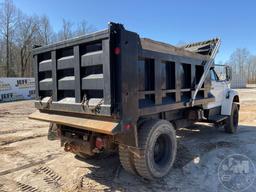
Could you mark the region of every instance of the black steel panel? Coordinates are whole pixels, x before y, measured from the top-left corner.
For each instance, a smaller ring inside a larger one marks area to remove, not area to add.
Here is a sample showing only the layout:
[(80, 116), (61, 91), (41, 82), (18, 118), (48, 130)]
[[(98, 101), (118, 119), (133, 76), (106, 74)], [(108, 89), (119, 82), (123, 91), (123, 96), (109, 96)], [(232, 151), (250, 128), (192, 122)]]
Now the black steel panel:
[[(104, 83), (103, 74), (94, 74), (83, 78), (82, 81), (82, 89), (87, 90), (100, 90), (98, 89), (103, 90), (104, 88)], [(105, 91), (104, 94), (106, 94)], [(106, 103), (105, 101), (104, 103)]]
[(175, 96), (176, 102), (180, 102), (181, 100), (181, 76), (180, 67), (181, 63), (177, 62), (175, 62), (175, 75), (176, 79), (175, 84), (176, 91)]
[(164, 53), (156, 52), (148, 50), (141, 50), (141, 54), (140, 57), (145, 58), (159, 59), (165, 61), (177, 62), (184, 63), (188, 63), (194, 65), (203, 65), (202, 60), (188, 57), (184, 56), (183, 57), (181, 56), (175, 55)]
[(66, 56), (68, 57), (63, 57), (59, 59), (58, 60), (57, 68), (59, 69), (63, 69), (74, 68), (74, 56)]
[(139, 85), (139, 89), (140, 91), (144, 91), (145, 89), (145, 85), (144, 81), (145, 77), (145, 71), (144, 67), (145, 63), (144, 59), (142, 59), (140, 58), (138, 62), (138, 69), (139, 67), (138, 71), (139, 75), (138, 73), (139, 79), (138, 83)]
[(192, 89), (195, 88), (196, 84), (196, 65), (191, 65), (191, 78), (190, 82), (191, 80), (191, 85), (190, 86)]
[(54, 44), (43, 46), (45, 47), (40, 47), (33, 49), (33, 54), (37, 54), (44, 53), (50, 51), (64, 48), (79, 45), (77, 44), (82, 44), (99, 40), (104, 39), (110, 38), (109, 37), (109, 29), (105, 30), (82, 36), (67, 40), (62, 41)]
[[(110, 65), (110, 42), (108, 38), (107, 40), (103, 40), (102, 43), (103, 57), (102, 55), (103, 65), (104, 89), (104, 103), (107, 104), (111, 104), (111, 86)], [(99, 84), (95, 83), (95, 85), (101, 85), (102, 81), (100, 81)]]
[(52, 84), (53, 86), (52, 79), (53, 78), (49, 78), (42, 80), (39, 82), (39, 86), (40, 90), (52, 90)]
[(51, 71), (52, 69), (52, 61), (50, 58), (49, 60), (45, 60), (40, 62), (39, 65), (39, 72), (47, 71)]
[[(121, 82), (120, 80), (121, 86), (121, 116), (122, 120), (121, 125), (121, 129), (125, 132), (122, 138), (122, 142), (127, 145), (138, 146), (137, 129), (137, 123), (139, 115), (139, 104), (138, 100), (139, 96), (138, 92), (139, 88), (138, 81), (138, 75), (139, 71), (137, 65), (138, 67), (139, 50), (138, 52), (139, 46), (139, 40), (140, 42), (139, 36), (135, 33), (129, 32), (124, 30), (123, 26), (120, 26), (121, 35), (120, 41), (120, 45), (121, 53), (119, 66), (120, 64)], [(125, 123), (131, 123), (133, 127), (129, 130), (125, 131), (123, 127)]]
[(74, 90), (75, 88), (75, 77), (73, 76), (68, 76), (66, 77), (65, 77), (61, 79), (58, 80), (58, 90)]
[(87, 105), (82, 105), (79, 103), (75, 103), (71, 104), (58, 102), (53, 102), (49, 105), (47, 105), (46, 104), (47, 108), (43, 107), (46, 106), (44, 105), (38, 101), (35, 102), (35, 107), (38, 109), (43, 110), (56, 111), (69, 112), (70, 114), (75, 113), (88, 114), (92, 115), (109, 116), (109, 115), (111, 112), (111, 106), (109, 105), (101, 105), (101, 109), (99, 112), (95, 113), (96, 112), (92, 110), (87, 107), (85, 106)]
[[(166, 111), (172, 111), (178, 109), (187, 108), (185, 102), (181, 102), (179, 103), (169, 104), (156, 106), (145, 108), (140, 109), (139, 114), (142, 116), (150, 115), (155, 114)], [(200, 99), (196, 99), (195, 101), (195, 105), (202, 105), (210, 102), (214, 102), (215, 100), (215, 98), (211, 97), (212, 98)]]
[(39, 78), (38, 78), (39, 76), (38, 67), (39, 69), (38, 64), (38, 55), (34, 55), (33, 58), (33, 62), (34, 66), (33, 64), (34, 69), (35, 85), (35, 92), (36, 98), (34, 99), (39, 99)]
[(82, 54), (82, 59), (81, 66), (90, 66), (99, 64), (103, 64), (103, 51), (97, 51), (93, 52), (90, 52), (83, 55)]
[(58, 91), (57, 72), (57, 66), (56, 55), (56, 51), (52, 51), (51, 53), (52, 65), (52, 95), (53, 93), (52, 98), (53, 101), (57, 101), (58, 99), (58, 93), (57, 89)]
[(79, 45), (75, 45), (77, 46), (74, 46), (74, 51), (73, 49), (74, 55), (74, 67), (75, 83), (75, 94), (76, 102), (79, 103), (81, 102), (81, 73), (80, 56), (80, 52)]
[[(54, 102), (48, 104), (50, 109), (55, 101), (55, 106), (60, 100), (62, 105), (66, 104), (71, 107), (77, 104), (83, 106), (82, 108), (88, 108), (85, 104), (89, 102), (84, 100), (85, 99), (102, 98), (101, 106), (105, 105), (111, 105), (110, 64), (110, 54), (109, 50), (110, 44), (109, 39), (109, 33), (106, 34), (105, 32), (99, 33), (95, 36), (84, 36), (80, 41), (74, 40), (67, 40), (65, 44), (59, 43), (41, 48), (34, 50), (34, 54), (39, 52), (41, 57), (42, 72), (39, 72), (38, 68), (36, 74), (39, 74), (40, 86), (38, 90), (42, 98), (52, 96)], [(104, 113), (104, 115), (111, 115), (111, 110), (105, 110), (108, 114)], [(76, 106), (74, 111), (80, 113)], [(74, 100), (67, 99), (71, 97), (76, 98)], [(86, 113), (87, 109), (83, 109), (83, 113)], [(105, 109), (100, 107), (100, 111)], [(53, 107), (57, 110), (58, 110), (58, 107)], [(96, 112), (100, 114), (102, 112), (98, 111)], [(45, 73), (46, 67), (47, 69), (47, 73)], [(89, 107), (93, 110), (93, 106)], [(72, 43), (77, 42), (77, 45)], [(38, 61), (35, 62), (39, 65)]]
[(163, 83), (162, 77), (163, 65), (159, 59), (155, 59), (155, 105), (159, 105), (162, 104), (162, 88), (164, 81)]

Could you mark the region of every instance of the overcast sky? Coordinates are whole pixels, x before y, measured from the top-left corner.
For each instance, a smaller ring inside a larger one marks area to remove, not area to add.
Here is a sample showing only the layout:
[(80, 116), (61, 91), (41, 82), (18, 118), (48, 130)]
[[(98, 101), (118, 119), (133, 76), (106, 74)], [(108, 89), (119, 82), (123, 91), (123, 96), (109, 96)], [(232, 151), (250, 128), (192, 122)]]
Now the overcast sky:
[(35, 14), (48, 16), (55, 31), (59, 30), (62, 24), (62, 19), (65, 18), (75, 24), (83, 19), (87, 20), (91, 24), (98, 30), (103, 29), (107, 27), (107, 22), (112, 21), (118, 22), (124, 24), (127, 29), (137, 32), (142, 36), (169, 43), (174, 45), (183, 42), (190, 42), (204, 40), (216, 37), (222, 38), (222, 46), (217, 58), (217, 62), (227, 60), (232, 52), (237, 48), (247, 48), (251, 53), (256, 54), (256, 1), (252, 0), (174, 0), (164, 1), (158, 0), (150, 2), (149, 0), (142, 1), (136, 0), (119, 1), (105, 0), (90, 0), (92, 1), (81, 0), (14, 0), (15, 5), (28, 15)]

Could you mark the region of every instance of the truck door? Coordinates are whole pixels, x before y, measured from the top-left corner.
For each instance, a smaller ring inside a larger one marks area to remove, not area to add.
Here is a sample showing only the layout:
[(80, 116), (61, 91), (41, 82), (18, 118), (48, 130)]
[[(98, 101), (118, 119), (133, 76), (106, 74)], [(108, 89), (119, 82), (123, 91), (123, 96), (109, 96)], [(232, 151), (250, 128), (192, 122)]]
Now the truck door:
[(212, 69), (210, 70), (211, 76), (212, 85), (211, 88), (211, 92), (215, 97), (215, 102), (209, 103), (209, 106), (207, 107), (211, 108), (219, 106), (221, 106), (224, 98), (225, 90), (226, 90), (228, 86), (225, 80), (221, 80), (214, 69)]

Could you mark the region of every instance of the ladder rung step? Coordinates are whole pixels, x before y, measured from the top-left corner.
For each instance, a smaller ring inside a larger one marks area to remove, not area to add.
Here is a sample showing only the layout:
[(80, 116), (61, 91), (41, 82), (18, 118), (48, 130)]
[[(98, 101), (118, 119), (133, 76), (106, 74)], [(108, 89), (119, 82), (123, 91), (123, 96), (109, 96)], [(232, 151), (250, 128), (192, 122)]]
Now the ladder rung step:
[(219, 115), (213, 115), (215, 116), (210, 116), (208, 119), (209, 122), (215, 123), (219, 123), (227, 119), (228, 117), (229, 116)]

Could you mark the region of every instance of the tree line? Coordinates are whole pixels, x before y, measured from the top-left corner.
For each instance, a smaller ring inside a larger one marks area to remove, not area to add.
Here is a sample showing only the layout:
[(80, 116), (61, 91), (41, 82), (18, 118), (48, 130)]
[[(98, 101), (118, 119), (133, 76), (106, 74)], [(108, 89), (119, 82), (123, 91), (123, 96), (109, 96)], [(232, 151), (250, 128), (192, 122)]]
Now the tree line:
[(256, 84), (256, 55), (251, 54), (246, 48), (238, 48), (231, 54), (230, 59), (225, 63), (232, 67), (233, 77), (234, 75), (246, 80), (248, 84)]
[(24, 13), (19, 9), (15, 6), (12, 0), (6, 0), (0, 4), (0, 77), (28, 77), (33, 76), (32, 57), (31, 52), (33, 45), (46, 45), (58, 41), (66, 40), (75, 36), (83, 35), (91, 32), (95, 30), (95, 28), (84, 20), (75, 25), (75, 24), (63, 19), (62, 24), (62, 28), (57, 32), (54, 31), (52, 27), (48, 17), (45, 15), (41, 16), (35, 15), (31, 16)]
[[(27, 15), (17, 8), (11, 0), (5, 0), (0, 6), (0, 77), (29, 77), (33, 76), (32, 57), (31, 52), (33, 45), (46, 45), (58, 41), (66, 40), (75, 36), (83, 35), (95, 31), (95, 28), (87, 23), (86, 20), (81, 21), (76, 25), (67, 20), (63, 19), (62, 24), (62, 28), (57, 32), (54, 31), (48, 17), (45, 15), (41, 16), (35, 15), (31, 16)], [(247, 49), (243, 48), (244, 49), (236, 49), (225, 64), (232, 65), (233, 75), (238, 75), (246, 79), (248, 83), (256, 83), (256, 56), (251, 54)]]

